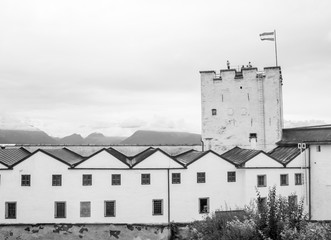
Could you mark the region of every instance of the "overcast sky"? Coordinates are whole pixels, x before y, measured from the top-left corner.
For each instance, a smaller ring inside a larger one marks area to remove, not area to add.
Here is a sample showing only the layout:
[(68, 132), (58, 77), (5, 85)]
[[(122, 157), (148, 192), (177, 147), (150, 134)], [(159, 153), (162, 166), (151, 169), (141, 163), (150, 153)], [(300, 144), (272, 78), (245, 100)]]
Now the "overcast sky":
[(275, 65), (274, 42), (260, 40), (259, 33), (277, 30), (278, 60), (283, 72), (284, 114), (287, 120), (306, 120), (317, 119), (331, 123), (331, 0), (310, 1), (304, 0), (219, 1), (169, 0), (122, 0), (92, 1), (78, 0), (30, 1), (1, 0), (0, 8), (0, 116), (29, 123), (53, 136), (61, 137), (76, 132), (84, 136), (95, 131), (110, 135), (128, 136), (137, 129), (151, 129), (195, 132), (200, 134), (200, 70), (217, 70), (226, 68), (227, 59), (233, 67), (245, 65), (250, 61), (254, 67), (262, 68)]

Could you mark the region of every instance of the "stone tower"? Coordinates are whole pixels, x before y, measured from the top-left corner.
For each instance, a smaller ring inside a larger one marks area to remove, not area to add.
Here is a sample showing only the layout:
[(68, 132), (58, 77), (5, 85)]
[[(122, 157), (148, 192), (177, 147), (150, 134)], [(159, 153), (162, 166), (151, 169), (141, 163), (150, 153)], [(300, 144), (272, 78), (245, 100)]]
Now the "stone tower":
[(282, 77), (280, 67), (265, 67), (264, 71), (260, 71), (256, 68), (243, 68), (240, 72), (234, 69), (220, 70), (219, 75), (214, 71), (201, 71), (201, 92), (202, 114), (202, 139), (205, 150), (210, 149), (220, 153), (237, 146), (244, 148), (253, 148), (267, 151), (273, 148), (276, 142), (280, 140), (283, 126), (282, 99)]

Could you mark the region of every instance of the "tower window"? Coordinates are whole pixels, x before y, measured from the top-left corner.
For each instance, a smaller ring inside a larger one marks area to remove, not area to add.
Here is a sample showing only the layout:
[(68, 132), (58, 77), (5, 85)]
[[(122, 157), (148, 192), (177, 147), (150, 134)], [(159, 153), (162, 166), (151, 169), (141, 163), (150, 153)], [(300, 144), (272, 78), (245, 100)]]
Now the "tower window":
[(319, 145), (317, 146), (316, 147), (316, 152), (321, 152), (321, 146)]
[(216, 116), (217, 114), (217, 110), (216, 109), (212, 109), (212, 116)]
[(249, 136), (250, 139), (255, 138), (257, 139), (257, 134), (255, 133), (250, 133)]

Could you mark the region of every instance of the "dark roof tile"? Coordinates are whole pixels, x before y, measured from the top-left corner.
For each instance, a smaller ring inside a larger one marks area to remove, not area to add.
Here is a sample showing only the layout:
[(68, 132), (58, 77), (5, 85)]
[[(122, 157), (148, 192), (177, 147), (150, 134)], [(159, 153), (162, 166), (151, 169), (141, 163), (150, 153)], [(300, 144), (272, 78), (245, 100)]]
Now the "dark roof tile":
[(305, 143), (331, 143), (331, 125), (324, 125), (322, 126), (317, 126), (307, 127), (295, 128), (283, 129), (282, 134), (282, 139), (276, 144), (281, 145), (293, 145), (295, 144), (304, 142)]
[(31, 153), (25, 149), (24, 148), (12, 149), (1, 149), (0, 147), (0, 162), (6, 164), (4, 165), (10, 166), (14, 164), (24, 158), (30, 155)]
[(56, 158), (57, 158), (62, 161), (65, 162), (70, 165), (73, 165), (83, 160), (85, 158), (80, 155), (68, 149), (64, 148), (60, 149), (43, 149), (43, 151)]
[(268, 153), (269, 156), (286, 165), (300, 154), (300, 150), (295, 146), (295, 147), (278, 146), (280, 147), (277, 147)]
[(237, 165), (240, 165), (244, 163), (252, 158), (261, 152), (262, 152), (261, 150), (243, 149), (238, 147), (234, 147), (234, 148), (222, 154), (221, 157)]

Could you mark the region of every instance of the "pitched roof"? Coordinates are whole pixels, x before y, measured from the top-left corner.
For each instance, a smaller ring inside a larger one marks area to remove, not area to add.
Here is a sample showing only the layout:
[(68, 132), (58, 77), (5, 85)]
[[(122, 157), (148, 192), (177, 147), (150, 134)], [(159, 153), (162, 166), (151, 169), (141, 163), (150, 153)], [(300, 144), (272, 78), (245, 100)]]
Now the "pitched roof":
[(136, 165), (145, 159), (150, 156), (157, 151), (159, 150), (152, 147), (149, 148), (140, 153), (135, 156), (134, 155), (131, 159), (132, 166)]
[(80, 155), (66, 148), (63, 148), (59, 149), (46, 149), (40, 150), (44, 152), (45, 152), (54, 157), (70, 165), (73, 165), (83, 160), (85, 158)]
[(244, 163), (257, 155), (262, 152), (261, 150), (243, 149), (242, 149), (238, 147), (234, 147), (234, 148), (222, 154), (221, 157), (237, 165), (240, 165)]
[(7, 166), (11, 166), (12, 165), (31, 154), (30, 152), (23, 148), (19, 148), (17, 149), (13, 148), (9, 149), (4, 149), (0, 148), (0, 162)]
[(300, 154), (300, 150), (295, 146), (279, 146), (277, 147), (268, 153), (269, 156), (286, 165)]
[(305, 127), (295, 128), (283, 129), (282, 134), (282, 139), (276, 144), (281, 145), (293, 145), (295, 144), (304, 142), (305, 143), (319, 143), (323, 144), (331, 143), (331, 125), (320, 125), (322, 126), (317, 126)]
[(175, 158), (176, 159), (182, 163), (186, 165), (187, 165), (203, 156), (204, 154), (205, 156), (206, 152), (201, 152), (194, 150), (190, 150), (183, 153), (176, 155)]

